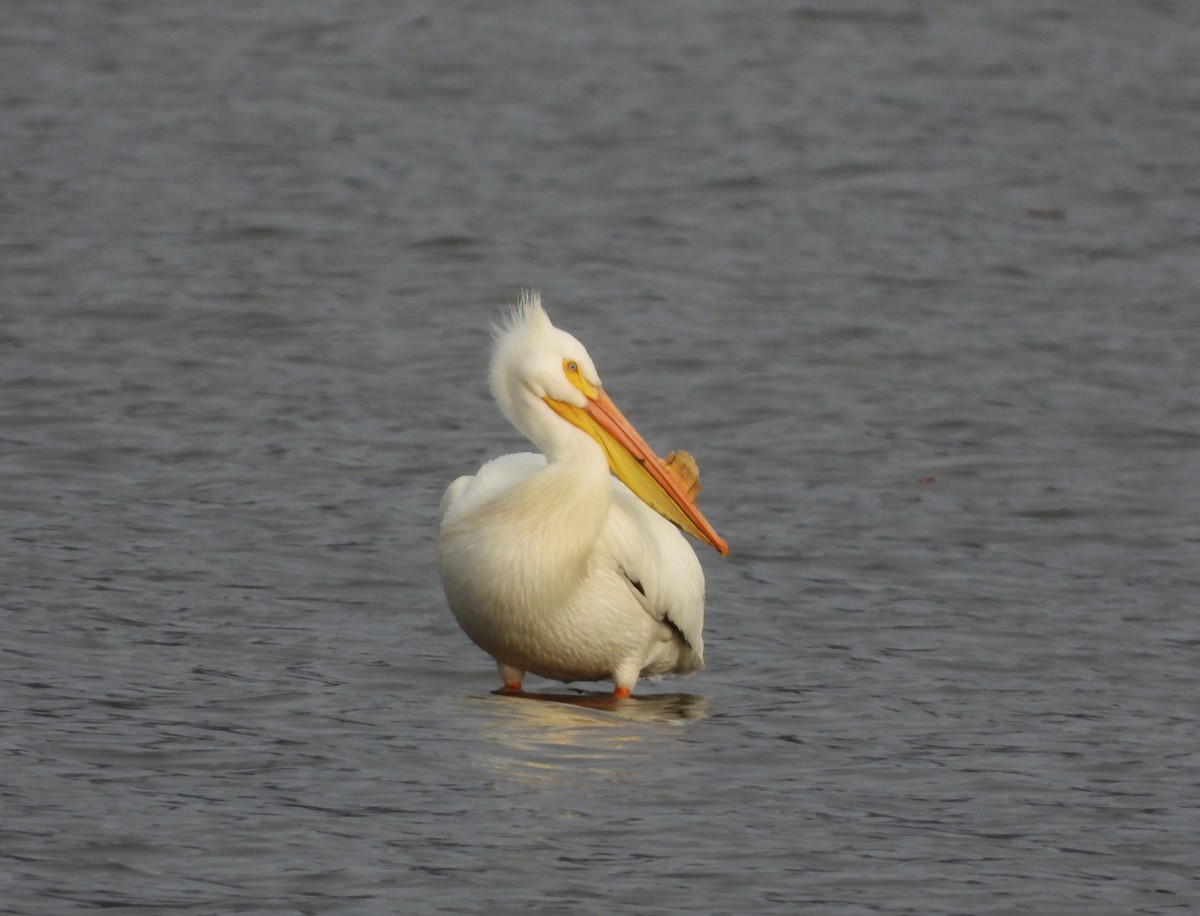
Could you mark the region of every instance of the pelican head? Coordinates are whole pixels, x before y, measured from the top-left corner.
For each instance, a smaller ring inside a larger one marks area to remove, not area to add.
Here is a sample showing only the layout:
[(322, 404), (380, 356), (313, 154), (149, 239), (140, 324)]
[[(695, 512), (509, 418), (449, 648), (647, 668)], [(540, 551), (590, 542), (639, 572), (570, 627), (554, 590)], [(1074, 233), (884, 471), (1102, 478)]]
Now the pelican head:
[(490, 372), (492, 394), (508, 420), (544, 453), (549, 461), (567, 460), (581, 449), (601, 449), (612, 472), (639, 498), (665, 518), (726, 555), (729, 547), (704, 517), (694, 499), (695, 487), (651, 449), (604, 391), (599, 374), (584, 346), (574, 336), (553, 326), (536, 292), (525, 292), (505, 326), (497, 330)]
[(524, 435), (549, 457), (559, 450), (565, 432), (569, 436), (572, 430), (555, 421), (549, 412), (551, 400), (581, 409), (587, 406), (588, 393), (601, 389), (601, 382), (592, 360), (582, 343), (570, 334), (553, 326), (536, 293), (526, 292), (513, 310), (506, 324), (497, 330), (490, 371), (491, 392), (505, 417)]

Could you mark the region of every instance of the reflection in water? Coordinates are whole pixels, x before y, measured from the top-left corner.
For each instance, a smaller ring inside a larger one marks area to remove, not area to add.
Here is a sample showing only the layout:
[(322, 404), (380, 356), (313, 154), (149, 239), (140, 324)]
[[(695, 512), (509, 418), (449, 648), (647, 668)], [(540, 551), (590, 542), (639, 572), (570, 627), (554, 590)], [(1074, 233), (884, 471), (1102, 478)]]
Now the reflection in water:
[(706, 698), (696, 694), (676, 693), (636, 696), (629, 699), (615, 699), (611, 693), (579, 690), (536, 692), (523, 691), (517, 694), (498, 689), (495, 694), (519, 700), (531, 700), (563, 704), (613, 712), (621, 719), (645, 721), (670, 721), (705, 718), (708, 703)]
[(664, 739), (671, 739), (678, 732), (662, 728), (706, 717), (707, 701), (703, 696), (683, 693), (660, 694), (616, 701), (610, 694), (581, 691), (552, 692), (497, 695), (487, 698), (489, 717), (482, 734), (488, 745), (487, 766), (513, 776), (528, 779), (560, 779), (566, 776), (594, 775), (624, 777), (648, 754), (657, 754)]

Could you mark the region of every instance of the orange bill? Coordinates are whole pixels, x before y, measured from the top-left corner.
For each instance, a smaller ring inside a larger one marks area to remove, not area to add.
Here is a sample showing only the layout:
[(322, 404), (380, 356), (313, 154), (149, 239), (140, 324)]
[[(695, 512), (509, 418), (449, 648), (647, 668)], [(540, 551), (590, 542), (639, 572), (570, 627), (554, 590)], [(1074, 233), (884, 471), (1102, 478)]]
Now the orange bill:
[(603, 390), (589, 385), (590, 391), (584, 392), (589, 400), (583, 409), (549, 397), (544, 399), (558, 414), (593, 437), (604, 449), (612, 473), (646, 504), (691, 535), (710, 544), (723, 556), (728, 555), (728, 544), (717, 533), (701, 512), (692, 494), (699, 489), (670, 471), (663, 459), (656, 455)]

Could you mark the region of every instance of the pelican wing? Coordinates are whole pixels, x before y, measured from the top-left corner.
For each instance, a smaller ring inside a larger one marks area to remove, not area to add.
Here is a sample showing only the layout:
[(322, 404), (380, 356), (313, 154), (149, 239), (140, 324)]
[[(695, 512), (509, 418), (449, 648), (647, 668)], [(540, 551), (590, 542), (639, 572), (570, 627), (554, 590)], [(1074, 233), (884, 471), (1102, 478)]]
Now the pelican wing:
[(462, 476), (453, 481), (444, 492), (439, 508), (438, 523), (440, 529), (450, 519), (458, 517), (508, 489), (546, 466), (545, 456), (536, 453), (524, 452), (504, 455), (485, 463), (474, 476)]
[(703, 665), (704, 575), (695, 551), (680, 531), (637, 497), (622, 483), (614, 479), (614, 502), (601, 540), (627, 578), (647, 613), (675, 630), (696, 656), (686, 669), (699, 670)]

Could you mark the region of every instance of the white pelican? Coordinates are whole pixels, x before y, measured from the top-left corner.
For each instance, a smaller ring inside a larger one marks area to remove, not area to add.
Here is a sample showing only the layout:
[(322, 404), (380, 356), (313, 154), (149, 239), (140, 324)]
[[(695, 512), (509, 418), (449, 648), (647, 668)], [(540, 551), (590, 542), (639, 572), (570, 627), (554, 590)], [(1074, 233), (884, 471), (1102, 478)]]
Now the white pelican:
[(697, 555), (674, 524), (726, 555), (729, 549), (697, 507), (693, 496), (699, 488), (690, 456), (659, 459), (604, 392), (592, 360), (579, 340), (552, 325), (536, 293), (525, 293), (505, 326), (496, 332), (490, 371), (491, 391), (505, 417), (542, 452), (509, 454), (485, 463), (476, 475), (459, 477), (446, 489), (439, 511), (438, 562), (448, 604), (464, 632), (497, 662), (505, 690), (519, 692), (526, 672), (557, 680), (613, 680), (615, 697), (628, 698), (640, 676), (693, 673), (703, 668), (703, 575)]

